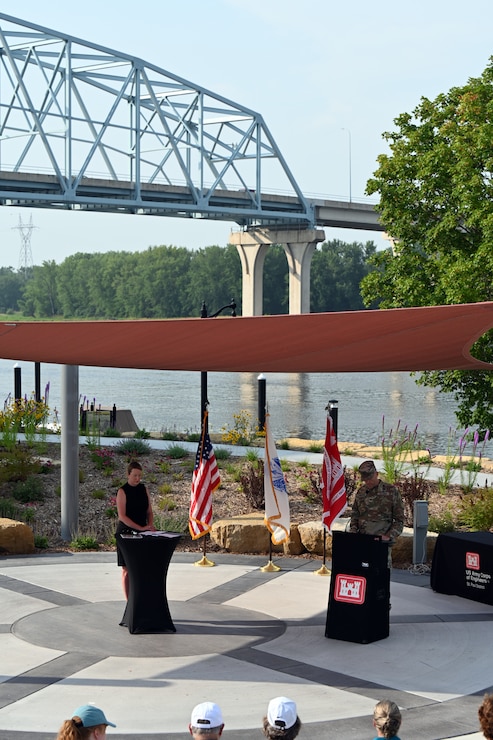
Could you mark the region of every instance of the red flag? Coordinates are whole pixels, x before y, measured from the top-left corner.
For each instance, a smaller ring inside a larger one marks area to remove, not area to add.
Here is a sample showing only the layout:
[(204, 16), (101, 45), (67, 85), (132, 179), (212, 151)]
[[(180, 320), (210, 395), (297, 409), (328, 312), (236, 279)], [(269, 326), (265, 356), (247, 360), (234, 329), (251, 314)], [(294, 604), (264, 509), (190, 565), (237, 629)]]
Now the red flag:
[(322, 496), (323, 508), (322, 521), (326, 528), (330, 531), (335, 520), (342, 515), (347, 506), (347, 498), (345, 486), (344, 473), (330, 414), (327, 414), (327, 426), (322, 471)]
[(211, 441), (208, 432), (206, 432), (204, 422), (203, 433), (198, 446), (192, 479), (189, 518), (189, 529), (192, 539), (197, 539), (210, 532), (212, 520), (212, 494), (220, 484), (220, 477)]

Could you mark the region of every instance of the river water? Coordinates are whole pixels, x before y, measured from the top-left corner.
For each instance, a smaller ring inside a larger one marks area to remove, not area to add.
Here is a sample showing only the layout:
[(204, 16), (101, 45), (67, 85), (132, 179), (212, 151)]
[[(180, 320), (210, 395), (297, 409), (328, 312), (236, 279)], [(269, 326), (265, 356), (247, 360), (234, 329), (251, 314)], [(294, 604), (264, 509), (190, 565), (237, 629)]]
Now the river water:
[[(338, 400), (339, 416), (339, 439), (345, 442), (380, 443), (383, 423), (387, 433), (399, 423), (411, 430), (418, 424), (418, 436), (434, 455), (447, 452), (451, 432), (460, 435), (454, 414), (455, 404), (453, 397), (430, 388), (418, 386), (408, 373), (390, 373), (368, 373), (280, 374), (266, 373), (266, 393), (271, 425), (275, 438), (298, 437), (309, 439), (322, 439), (325, 433), (326, 406), (330, 399)], [(149, 431), (199, 432), (200, 428), (200, 373), (194, 372), (118, 369), (80, 366), (79, 371), (79, 387), (81, 402), (85, 398), (99, 406), (131, 409), (138, 426)], [(258, 412), (258, 375), (251, 373), (211, 373), (208, 378), (209, 420), (211, 432), (221, 432), (224, 427), (231, 428), (234, 423), (233, 415), (241, 410), (249, 411), (255, 424)], [(61, 366), (41, 364), (41, 391), (43, 396), (46, 384), (50, 383), (49, 404), (51, 410), (61, 409)], [(14, 393), (14, 361), (0, 359), (0, 401)], [(34, 392), (34, 363), (20, 362), (23, 395)]]

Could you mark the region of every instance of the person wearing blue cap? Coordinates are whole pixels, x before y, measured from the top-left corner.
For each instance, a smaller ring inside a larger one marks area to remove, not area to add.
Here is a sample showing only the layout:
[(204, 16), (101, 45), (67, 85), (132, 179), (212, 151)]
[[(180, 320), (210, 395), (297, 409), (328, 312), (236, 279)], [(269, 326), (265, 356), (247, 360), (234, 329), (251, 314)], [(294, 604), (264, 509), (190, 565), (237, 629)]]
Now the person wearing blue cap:
[(61, 727), (57, 736), (57, 740), (98, 740), (106, 737), (106, 730), (107, 726), (116, 727), (116, 725), (108, 720), (102, 710), (92, 704), (87, 704), (79, 707), (75, 710), (71, 719), (65, 720)]

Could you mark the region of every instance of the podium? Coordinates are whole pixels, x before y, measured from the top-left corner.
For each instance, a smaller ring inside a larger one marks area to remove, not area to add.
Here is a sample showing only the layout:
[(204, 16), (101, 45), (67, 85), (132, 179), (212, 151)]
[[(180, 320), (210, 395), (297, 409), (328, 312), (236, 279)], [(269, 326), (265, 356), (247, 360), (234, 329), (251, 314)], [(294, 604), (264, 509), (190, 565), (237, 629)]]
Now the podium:
[(129, 576), (129, 593), (126, 608), (120, 626), (126, 626), (131, 634), (176, 632), (168, 606), (166, 587), (167, 572), (172, 555), (181, 536), (179, 533), (164, 532), (145, 535), (141, 534), (131, 535), (117, 534), (118, 542), (124, 556)]
[(388, 544), (378, 536), (340, 532), (335, 531), (332, 536), (332, 570), (325, 636), (329, 638), (365, 644), (389, 637), (390, 579), (390, 570), (388, 566)]

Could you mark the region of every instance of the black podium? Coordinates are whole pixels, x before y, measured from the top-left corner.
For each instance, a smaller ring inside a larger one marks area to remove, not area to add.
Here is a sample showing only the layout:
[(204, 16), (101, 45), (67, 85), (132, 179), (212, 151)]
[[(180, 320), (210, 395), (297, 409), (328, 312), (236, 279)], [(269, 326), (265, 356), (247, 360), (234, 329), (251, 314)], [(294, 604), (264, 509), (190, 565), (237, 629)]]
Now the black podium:
[(388, 544), (378, 536), (338, 532), (332, 534), (332, 569), (325, 637), (365, 644), (386, 638), (389, 634), (390, 578), (390, 570), (388, 566)]
[(484, 531), (476, 532), (456, 532), (439, 534), (435, 545), (430, 580), (432, 589), (438, 593), (455, 595), (483, 603), (493, 605), (493, 533)]
[(170, 613), (167, 599), (166, 586), (167, 572), (172, 555), (181, 536), (179, 533), (166, 532), (152, 535), (117, 535), (119, 545), (123, 553), (129, 575), (129, 595), (125, 611), (120, 625), (128, 627), (129, 632), (133, 634), (176, 632)]

